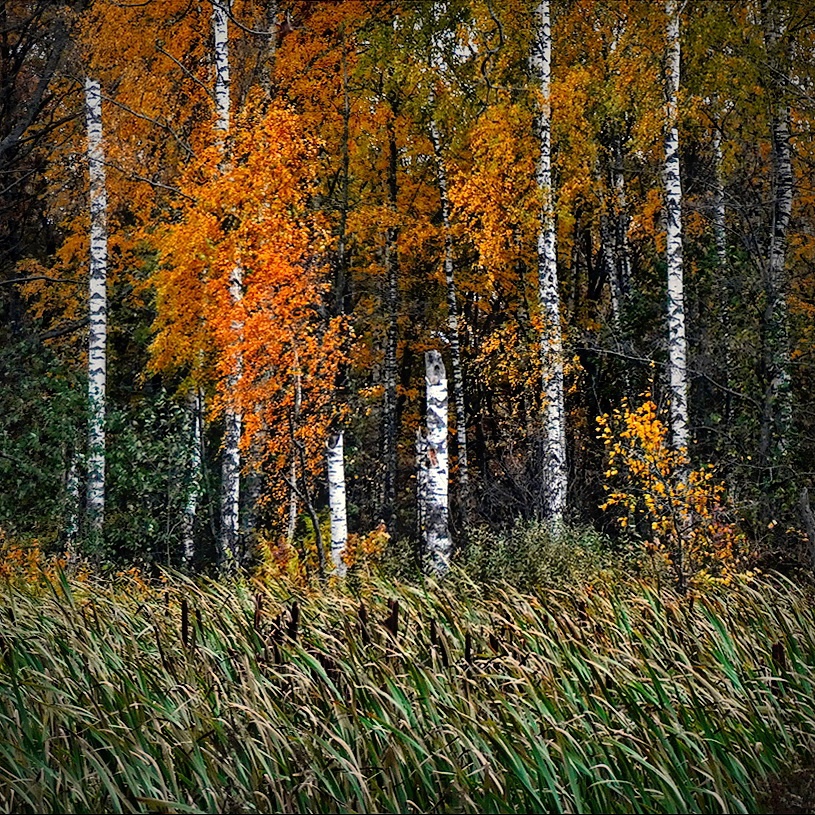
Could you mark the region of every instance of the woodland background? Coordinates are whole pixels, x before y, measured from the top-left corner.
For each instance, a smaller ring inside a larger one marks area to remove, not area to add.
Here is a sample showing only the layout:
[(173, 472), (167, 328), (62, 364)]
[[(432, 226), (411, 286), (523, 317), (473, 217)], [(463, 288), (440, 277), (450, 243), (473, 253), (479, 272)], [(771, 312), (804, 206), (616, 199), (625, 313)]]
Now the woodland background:
[[(453, 380), (452, 353), (460, 355), (462, 406), (451, 400), (451, 530), (458, 548), (499, 533), (512, 560), (514, 523), (552, 520), (547, 500), (546, 353), (540, 342), (552, 330), (538, 298), (539, 236), (547, 192), (539, 185), (541, 91), (529, 57), (540, 38), (539, 4), (518, 0), (314, 2), (238, 0), (222, 8), (228, 26), (228, 130), (220, 120), (211, 3), (188, 0), (107, 1), (5, 0), (0, 7), (0, 523), (7, 540), (124, 564), (222, 564), (231, 546), (238, 561), (316, 569), (315, 526), (329, 539), (325, 441), (343, 428), (349, 526), (358, 549), (384, 547), (410, 569), (421, 561), (421, 519), (417, 518), (416, 435), (425, 420), (425, 351), (440, 350)], [(647, 544), (674, 564), (689, 529), (704, 526), (698, 569), (721, 575), (708, 560), (791, 569), (808, 563), (815, 536), (807, 490), (813, 488), (815, 448), (815, 199), (812, 128), (815, 121), (815, 10), (795, 0), (655, 3), (622, 0), (553, 0), (551, 11), (551, 187), (562, 339), (568, 484), (564, 514), (568, 524), (591, 525), (622, 551)], [(96, 532), (87, 512), (89, 186), (84, 83), (88, 76), (100, 83), (107, 194), (108, 274), (106, 495), (103, 527)], [(671, 126), (668, 22), (679, 20), (681, 63), (676, 120), (681, 170), (689, 431), (686, 461), (669, 434), (665, 140)], [(229, 543), (221, 493), (230, 417), (242, 413), (240, 522)], [(244, 270), (240, 303), (229, 291), (236, 263)], [(789, 219), (779, 226), (785, 192), (791, 192)], [(450, 334), (451, 291), (459, 324)], [(467, 468), (462, 466), (462, 421), (467, 441)], [(772, 253), (784, 244), (780, 273)]]

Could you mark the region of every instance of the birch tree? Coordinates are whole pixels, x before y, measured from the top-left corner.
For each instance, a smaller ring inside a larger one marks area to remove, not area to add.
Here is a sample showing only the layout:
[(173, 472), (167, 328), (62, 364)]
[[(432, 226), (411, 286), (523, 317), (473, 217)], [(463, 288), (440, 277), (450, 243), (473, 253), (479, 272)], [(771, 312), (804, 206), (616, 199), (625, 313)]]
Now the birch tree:
[(187, 430), (189, 447), (187, 464), (188, 468), (188, 479), (182, 526), (182, 557), (185, 565), (190, 565), (195, 557), (195, 523), (201, 491), (202, 473), (202, 399), (200, 390), (196, 387), (194, 391), (188, 396), (186, 409), (188, 424)]
[[(447, 322), (453, 377), (453, 386), (456, 426), (456, 445), (458, 461), (458, 480), (462, 507), (466, 518), (470, 509), (465, 392), (464, 378), (460, 343), (458, 299), (454, 274), (453, 237), (451, 229), (451, 209), (447, 169), (443, 155), (441, 138), (436, 118), (436, 90), (431, 88), (430, 106), (431, 110), (430, 132), (436, 166), (437, 181), (439, 190), (444, 238), (444, 267), (448, 313)], [(436, 2), (433, 8), (432, 20), (433, 30), (431, 38), (431, 67), (440, 79), (445, 71), (441, 40), (441, 19), (445, 4)], [(431, 77), (431, 82), (435, 82), (435, 77)]]
[(550, 6), (549, 0), (539, 0), (536, 9), (536, 29), (531, 58), (532, 73), (539, 83), (541, 96), (536, 118), (536, 128), (540, 146), (540, 152), (536, 170), (537, 183), (542, 199), (541, 219), (538, 234), (538, 297), (544, 325), (541, 338), (541, 352), (543, 367), (545, 453), (543, 469), (544, 514), (555, 522), (561, 520), (566, 506), (567, 488), (567, 475), (563, 357), (556, 249), (556, 239), (551, 160), (551, 58), (552, 49)]
[(675, 449), (688, 448), (687, 350), (684, 301), (682, 226), (682, 192), (680, 174), (678, 123), (678, 95), (680, 83), (680, 13), (678, 0), (667, 0), (665, 8), (667, 17), (666, 111), (665, 134), (665, 158), (663, 170), (663, 179), (665, 190), (665, 215), (667, 235), (668, 347), (668, 370), (669, 376), (672, 444)]
[[(397, 400), (396, 396), (398, 333), (398, 286), (399, 262), (397, 246), (398, 228), (390, 224), (386, 229), (385, 260), (385, 301), (387, 316), (387, 329), (384, 359), (383, 448), (385, 469), (384, 488), (384, 512), (391, 535), (395, 532), (394, 510), (395, 506), (397, 466)], [(397, 213), (398, 183), (397, 179), (398, 151), (393, 123), (389, 121), (387, 125), (387, 144), (388, 154), (387, 177), (388, 205), (395, 219)]]
[(90, 252), (89, 307), (88, 388), (89, 416), (87, 482), (87, 507), (90, 535), (98, 540), (101, 536), (104, 522), (105, 502), (105, 436), (107, 349), (107, 270), (108, 252), (106, 179), (105, 175), (100, 82), (88, 77), (85, 81), (85, 98), (90, 189)]
[(345, 575), (345, 565), (342, 558), (348, 539), (346, 491), (344, 459), (344, 434), (342, 428), (329, 435), (327, 443), (327, 462), (331, 541), (331, 556), (336, 572), (340, 577)]
[(448, 400), (447, 375), (441, 352), (434, 350), (425, 353), (426, 381), (426, 438), (417, 445), (419, 455), (424, 457), (424, 464), (419, 469), (420, 498), (424, 494), (424, 505), (419, 508), (423, 522), (425, 543), (428, 566), (432, 573), (442, 576), (448, 571), (452, 552), (449, 523)]
[[(222, 554), (233, 563), (238, 557), (240, 502), (240, 473), (241, 463), (240, 444), (242, 425), (242, 414), (233, 402), (226, 407), (224, 420), (225, 424), (222, 464), (221, 535)], [(227, 142), (230, 125), (230, 70), (228, 44), (228, 17), (230, 9), (230, 0), (216, 0), (213, 4), (212, 20), (213, 28), (215, 73), (216, 130), (223, 146), (226, 162)], [(242, 297), (242, 268), (236, 261), (230, 279), (230, 293), (233, 303), (238, 303)], [(238, 357), (234, 369), (227, 380), (229, 394), (234, 395), (240, 377), (241, 361)], [(235, 334), (239, 336), (242, 326), (236, 320), (232, 327)]]

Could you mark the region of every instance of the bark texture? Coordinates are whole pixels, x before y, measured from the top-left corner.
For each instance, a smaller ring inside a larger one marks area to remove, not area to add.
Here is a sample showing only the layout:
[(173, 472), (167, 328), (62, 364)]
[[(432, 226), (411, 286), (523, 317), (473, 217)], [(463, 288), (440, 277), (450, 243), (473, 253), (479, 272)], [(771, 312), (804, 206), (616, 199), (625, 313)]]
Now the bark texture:
[(108, 252), (106, 179), (105, 175), (100, 84), (97, 80), (88, 78), (85, 82), (85, 98), (88, 142), (88, 159), (90, 182), (90, 250), (88, 380), (89, 422), (87, 480), (87, 508), (90, 534), (94, 537), (101, 536), (104, 521), (105, 503), (105, 434), (107, 351), (107, 262)]
[(185, 565), (190, 565), (195, 558), (195, 541), (194, 536), (196, 516), (202, 488), (202, 400), (200, 390), (196, 389), (189, 394), (186, 407), (188, 420), (188, 441), (189, 445), (187, 466), (188, 470), (188, 478), (186, 497), (182, 522), (182, 535), (183, 561)]
[(426, 499), (425, 503), (424, 524), (427, 559), (430, 571), (438, 575), (443, 575), (448, 571), (452, 552), (452, 546), (449, 529), (449, 502), (448, 421), (448, 387), (446, 370), (441, 354), (434, 350), (425, 353), (426, 373), (426, 391), (427, 411), (426, 415), (425, 484)]
[[(242, 416), (236, 405), (230, 404), (225, 411), (224, 418), (225, 424), (222, 461), (221, 532), (221, 555), (229, 563), (234, 564), (239, 558), (240, 528), (240, 474), (241, 464), (240, 443), (242, 428)], [(230, 9), (230, 0), (214, 0), (212, 18), (215, 73), (216, 131), (221, 139), (226, 161), (227, 141), (230, 124), (230, 70), (228, 40), (228, 17)], [(233, 303), (237, 303), (242, 297), (242, 267), (236, 263), (230, 276), (230, 292)], [(227, 381), (227, 389), (233, 395), (241, 375), (241, 361), (239, 357)], [(243, 325), (235, 321), (231, 326), (236, 336), (240, 334)]]
[[(398, 228), (390, 225), (386, 231), (385, 260), (385, 302), (388, 320), (384, 361), (383, 445), (383, 455), (385, 467), (383, 513), (390, 534), (395, 535), (395, 522), (394, 513), (396, 490), (397, 458), (397, 390), (398, 310), (398, 279), (399, 269), (397, 248)], [(392, 122), (388, 126), (388, 168), (387, 177), (389, 205), (395, 216), (397, 205), (397, 170), (398, 152)]]
[(551, 162), (551, 25), (549, 0), (541, 0), (536, 6), (536, 34), (531, 57), (532, 71), (540, 86), (541, 100), (536, 119), (536, 127), (540, 145), (540, 153), (536, 174), (543, 201), (538, 241), (538, 294), (544, 326), (541, 341), (541, 349), (543, 369), (545, 451), (543, 469), (544, 516), (556, 521), (561, 519), (566, 508), (567, 490), (567, 471), (564, 390), (563, 355), (556, 250), (556, 237)]
[(342, 558), (347, 544), (348, 535), (346, 501), (346, 487), (344, 461), (344, 434), (341, 429), (329, 435), (327, 446), (327, 462), (331, 541), (331, 556), (336, 572), (339, 576), (344, 576), (346, 569)]
[(666, 0), (667, 26), (665, 161), (663, 171), (663, 180), (665, 188), (665, 215), (667, 235), (668, 349), (669, 384), (671, 396), (671, 422), (672, 444), (675, 449), (688, 448), (688, 407), (687, 352), (684, 294), (682, 228), (682, 193), (680, 173), (678, 122), (678, 95), (680, 83), (680, 29), (679, 6), (677, 0)]
[(451, 357), (456, 425), (455, 429), (458, 470), (458, 480), (461, 505), (465, 519), (469, 513), (471, 504), (468, 469), (468, 454), (464, 376), (460, 342), (458, 300), (454, 276), (453, 239), (451, 228), (447, 172), (440, 146), (440, 136), (435, 121), (431, 121), (431, 136), (436, 162), (437, 178), (440, 194), (444, 236), (444, 265), (448, 314), (448, 335)]

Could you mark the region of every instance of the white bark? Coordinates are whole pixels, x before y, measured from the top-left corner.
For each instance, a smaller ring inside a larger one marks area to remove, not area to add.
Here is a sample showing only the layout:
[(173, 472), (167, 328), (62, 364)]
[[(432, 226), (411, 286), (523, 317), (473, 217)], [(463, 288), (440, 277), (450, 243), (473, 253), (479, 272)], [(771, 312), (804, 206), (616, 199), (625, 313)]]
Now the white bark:
[(188, 420), (188, 480), (182, 527), (183, 561), (185, 565), (192, 564), (195, 554), (194, 528), (201, 491), (202, 475), (202, 402), (200, 390), (197, 389), (189, 394), (186, 408)]
[(225, 136), (229, 132), (230, 122), (230, 71), (228, 41), (228, 18), (231, 0), (213, 0), (213, 8), (212, 19), (214, 46), (215, 84), (214, 92), (217, 118), (215, 128)]
[(422, 540), (426, 540), (426, 529), (425, 525), (427, 512), (427, 442), (423, 430), (419, 427), (416, 434), (416, 471), (417, 527), (419, 536)]
[(88, 142), (88, 158), (90, 182), (90, 223), (89, 331), (88, 370), (89, 424), (87, 482), (87, 506), (90, 534), (95, 537), (101, 536), (104, 521), (105, 501), (105, 450), (107, 303), (107, 257), (108, 253), (106, 180), (105, 176), (100, 83), (88, 77), (85, 82), (85, 96)]
[(294, 541), (298, 512), (297, 481), (297, 471), (294, 451), (292, 451), (292, 458), (290, 463), (289, 476), (290, 487), (288, 520), (286, 538), (287, 544), (291, 545)]
[(331, 540), (331, 557), (334, 564), (336, 573), (341, 577), (345, 575), (346, 568), (342, 558), (347, 542), (348, 536), (346, 502), (346, 487), (344, 461), (344, 434), (342, 429), (330, 434), (327, 444), (327, 463)]
[(434, 574), (443, 575), (448, 571), (452, 552), (452, 547), (449, 530), (449, 506), (448, 502), (449, 482), (448, 441), (448, 395), (446, 370), (440, 352), (433, 350), (425, 353), (426, 371), (426, 399), (427, 403), (426, 424), (427, 428), (425, 461), (426, 496), (424, 524), (426, 549), (429, 568)]
[[(221, 528), (221, 553), (229, 563), (235, 563), (239, 554), (240, 481), (241, 456), (239, 447), (242, 429), (242, 414), (233, 404), (228, 406), (225, 412), (225, 426), (222, 465)], [(230, 125), (230, 71), (228, 41), (228, 16), (231, 0), (214, 0), (212, 22), (213, 29), (215, 74), (216, 130), (220, 135), (222, 148), (226, 151), (226, 141)], [(230, 293), (233, 303), (239, 302), (242, 297), (242, 268), (237, 261), (230, 276)], [(241, 373), (241, 359), (237, 358), (234, 371), (227, 377), (227, 386), (230, 396), (234, 395)], [(232, 327), (235, 337), (239, 336), (243, 327), (240, 322), (233, 322)]]
[(675, 449), (688, 448), (688, 410), (687, 351), (684, 298), (682, 227), (682, 194), (680, 174), (678, 123), (678, 95), (680, 83), (680, 21), (678, 0), (666, 0), (667, 26), (667, 77), (664, 181), (667, 240), (668, 346), (669, 385), (671, 396), (671, 420), (672, 444)]
[(66, 478), (66, 505), (65, 539), (66, 543), (65, 552), (68, 561), (73, 558), (79, 531), (80, 486), (78, 462), (76, 453), (71, 453)]
[(555, 522), (561, 519), (566, 508), (567, 478), (563, 356), (556, 251), (556, 239), (551, 164), (551, 25), (549, 0), (540, 0), (536, 7), (537, 28), (531, 56), (531, 69), (539, 83), (542, 97), (536, 123), (540, 146), (540, 154), (536, 172), (536, 179), (543, 198), (540, 228), (538, 236), (538, 279), (540, 307), (544, 324), (541, 342), (543, 373), (546, 446), (543, 477), (544, 514)]
[(454, 276), (453, 243), (450, 216), (450, 206), (446, 168), (441, 152), (439, 132), (435, 120), (431, 120), (431, 140), (433, 145), (437, 170), (437, 181), (439, 186), (444, 234), (444, 265), (448, 311), (448, 333), (451, 355), (456, 426), (456, 441), (458, 457), (458, 474), (461, 502), (466, 514), (470, 504), (468, 466), (468, 457), (464, 379), (460, 342), (457, 294)]
[(713, 218), (713, 227), (718, 271), (720, 275), (724, 274), (727, 262), (726, 247), (726, 213), (724, 193), (723, 170), (722, 132), (716, 123), (713, 128), (712, 139), (714, 158)]
[(616, 248), (617, 266), (623, 299), (629, 296), (631, 289), (631, 257), (628, 236), (628, 209), (623, 168), (623, 150), (621, 139), (617, 138), (615, 142), (612, 173), (615, 196), (616, 215), (615, 219), (616, 227)]
[[(384, 362), (383, 437), (383, 455), (385, 468), (383, 490), (383, 513), (391, 535), (395, 533), (395, 508), (397, 461), (397, 389), (398, 317), (398, 287), (399, 263), (397, 242), (399, 229), (390, 225), (386, 231), (385, 258), (385, 302), (388, 319)], [(388, 128), (388, 167), (387, 176), (389, 207), (394, 214), (397, 209), (397, 177), (398, 151), (392, 124)]]

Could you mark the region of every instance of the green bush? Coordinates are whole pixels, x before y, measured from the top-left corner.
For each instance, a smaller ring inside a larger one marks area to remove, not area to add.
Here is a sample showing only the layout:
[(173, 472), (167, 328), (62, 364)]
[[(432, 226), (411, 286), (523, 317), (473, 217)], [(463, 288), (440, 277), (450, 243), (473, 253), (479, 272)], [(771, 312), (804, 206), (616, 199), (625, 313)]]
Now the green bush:
[(630, 576), (633, 557), (632, 551), (615, 546), (610, 540), (590, 527), (563, 525), (555, 529), (551, 524), (518, 521), (510, 530), (497, 532), (484, 528), (471, 531), (468, 544), (461, 553), (457, 562), (477, 582), (505, 582), (523, 591), (545, 588), (560, 588), (565, 589), (606, 579), (616, 572), (626, 571)]

